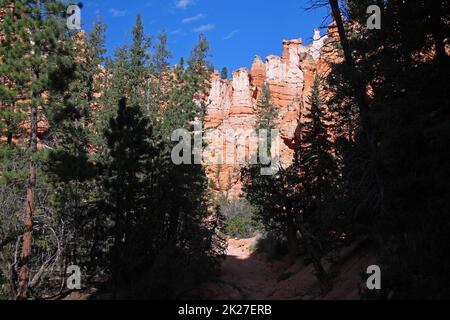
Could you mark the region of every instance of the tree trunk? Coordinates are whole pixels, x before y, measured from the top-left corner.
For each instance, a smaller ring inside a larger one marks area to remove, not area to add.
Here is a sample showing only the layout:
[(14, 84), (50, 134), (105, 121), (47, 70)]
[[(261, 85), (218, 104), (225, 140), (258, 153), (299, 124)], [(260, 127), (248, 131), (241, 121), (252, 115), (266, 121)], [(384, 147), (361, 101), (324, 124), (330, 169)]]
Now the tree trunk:
[(180, 217), (180, 213), (182, 209), (181, 207), (175, 207), (174, 209), (173, 207), (169, 215), (168, 237), (169, 243), (172, 244), (176, 244), (178, 237), (178, 230)]
[(17, 299), (26, 299), (27, 297), (29, 274), (30, 268), (29, 261), (32, 245), (33, 218), (33, 214), (35, 210), (36, 174), (36, 166), (33, 157), (37, 149), (37, 106), (33, 103), (30, 116), (31, 124), (30, 143), (31, 149), (31, 153), (29, 157), (29, 170), (25, 210), (22, 251), (19, 266), (19, 281)]
[[(15, 116), (10, 116), (9, 119), (7, 137), (7, 143), (10, 147), (12, 144), (13, 140), (15, 123), (13, 117)], [(11, 105), (11, 110), (12, 114), (14, 114), (16, 110), (15, 109), (15, 105), (14, 101)]]
[(114, 245), (112, 251), (112, 261), (111, 272), (113, 287), (113, 300), (117, 300), (119, 288), (122, 280), (123, 281), (122, 277), (121, 266), (122, 262), (121, 255), (123, 251), (122, 243), (123, 235), (121, 223), (121, 216), (119, 210), (121, 209), (116, 208), (115, 218), (114, 235)]
[(346, 63), (350, 66), (354, 66), (355, 64), (346, 35), (342, 18), (341, 13), (338, 2), (338, 0), (329, 0), (329, 2), (335, 22), (337, 27), (341, 45), (343, 50)]
[[(30, 272), (30, 256), (32, 248), (33, 216), (36, 205), (36, 165), (34, 161), (34, 156), (37, 151), (38, 117), (38, 107), (36, 102), (41, 95), (33, 86), (39, 79), (39, 69), (32, 68), (31, 73), (31, 90), (30, 127), (30, 136), (29, 141), (30, 147), (29, 164), (28, 181), (25, 208), (22, 248), (21, 257), (18, 266), (18, 280), (17, 299), (22, 300), (27, 299), (28, 293), (28, 288)], [(34, 57), (36, 53), (34, 48), (35, 44), (31, 35), (30, 39), (31, 49), (30, 56)], [(41, 0), (36, 0), (36, 7), (41, 8)], [(39, 15), (36, 20), (42, 20)], [(32, 32), (36, 32), (39, 30), (29, 30)]]
[[(355, 61), (353, 58), (349, 43), (347, 38), (338, 2), (338, 0), (329, 0), (330, 5), (332, 12), (338, 31), (340, 41), (344, 54), (345, 61), (348, 66), (354, 70), (356, 76), (357, 73)], [(361, 82), (357, 77), (354, 76), (350, 79), (355, 92), (359, 108), (361, 113), (363, 125), (366, 132), (370, 135), (370, 129), (368, 126), (367, 117), (367, 113), (368, 109), (366, 99), (366, 92), (365, 88)]]
[[(369, 114), (369, 105), (366, 85), (357, 69), (346, 34), (338, 2), (338, 0), (329, 0), (329, 2), (332, 12), (337, 27), (341, 45), (344, 53), (345, 61), (349, 68), (353, 69), (353, 74), (348, 80), (353, 88), (360, 113), (360, 120), (362, 129), (365, 136), (369, 152), (375, 154), (377, 149), (372, 127)], [(376, 164), (372, 165), (378, 191), (380, 198), (380, 203), (383, 203), (384, 191), (384, 187), (381, 176)], [(380, 210), (383, 210), (382, 205)]]
[(13, 134), (11, 130), (8, 130), (7, 137), (7, 143), (10, 147), (12, 144), (13, 138)]
[(296, 221), (292, 218), (293, 219), (288, 219), (287, 230), (287, 237), (288, 245), (289, 257), (291, 258), (291, 262), (294, 263), (296, 258), (298, 257), (299, 252), (298, 247), (297, 232), (295, 222)]
[(321, 262), (320, 255), (316, 251), (313, 246), (307, 232), (303, 226), (301, 221), (297, 221), (297, 226), (301, 237), (304, 241), (306, 250), (311, 259), (315, 272), (316, 277), (319, 281), (322, 296), (325, 296), (332, 288), (332, 283), (330, 278), (328, 274), (325, 270)]

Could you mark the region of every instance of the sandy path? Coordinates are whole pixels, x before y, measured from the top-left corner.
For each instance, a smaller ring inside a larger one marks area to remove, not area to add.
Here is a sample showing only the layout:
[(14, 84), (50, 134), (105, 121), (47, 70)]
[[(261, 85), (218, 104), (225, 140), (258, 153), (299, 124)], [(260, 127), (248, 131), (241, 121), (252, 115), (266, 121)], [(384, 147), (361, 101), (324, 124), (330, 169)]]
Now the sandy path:
[(249, 249), (255, 242), (257, 238), (242, 240), (229, 240), (227, 256), (222, 266), (222, 271), (219, 283), (208, 285), (209, 292), (214, 292), (214, 298), (221, 300), (233, 299), (256, 300), (260, 300), (269, 299), (272, 293), (276, 283), (276, 277), (271, 268), (270, 264), (259, 259), (257, 255), (252, 254)]
[[(270, 263), (266, 262), (259, 256), (252, 253), (250, 249), (256, 242), (256, 238), (239, 240), (230, 239), (228, 242), (227, 256), (222, 265), (221, 274), (218, 280), (203, 285), (199, 288), (191, 292), (190, 298), (209, 300), (265, 300), (270, 299), (276, 284), (276, 276), (272, 270)], [(92, 294), (96, 294), (96, 290), (91, 290), (71, 293), (63, 300), (88, 300)]]
[[(228, 240), (228, 249), (226, 258), (223, 262), (220, 277), (213, 282), (206, 283), (189, 293), (186, 298), (196, 300), (267, 300), (272, 299), (276, 300), (291, 299), (299, 300), (322, 299), (340, 300), (338, 299), (355, 300), (360, 299), (361, 275), (369, 265), (377, 264), (378, 258), (364, 249), (359, 241), (341, 250), (342, 259), (338, 274), (334, 280), (334, 289), (325, 297), (320, 297), (319, 288), (312, 265), (306, 265), (300, 260), (293, 264), (282, 260), (270, 263), (260, 254), (254, 254), (251, 250), (257, 238), (237, 240), (232, 239)], [(96, 288), (91, 288), (82, 292), (73, 292), (63, 299), (70, 300), (86, 300), (94, 296), (98, 299), (112, 299), (107, 293), (99, 296)], [(282, 274), (288, 277), (277, 277)]]

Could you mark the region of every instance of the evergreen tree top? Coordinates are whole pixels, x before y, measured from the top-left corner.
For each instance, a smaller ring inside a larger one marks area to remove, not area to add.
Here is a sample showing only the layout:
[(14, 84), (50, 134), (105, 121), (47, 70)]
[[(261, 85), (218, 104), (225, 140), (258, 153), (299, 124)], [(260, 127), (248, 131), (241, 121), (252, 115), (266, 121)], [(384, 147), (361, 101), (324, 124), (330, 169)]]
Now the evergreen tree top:
[(270, 90), (269, 83), (265, 82), (262, 88), (261, 94), (258, 100), (256, 108), (256, 113), (258, 118), (257, 127), (260, 129), (274, 129), (277, 123), (278, 111), (277, 107), (274, 105), (272, 97)]

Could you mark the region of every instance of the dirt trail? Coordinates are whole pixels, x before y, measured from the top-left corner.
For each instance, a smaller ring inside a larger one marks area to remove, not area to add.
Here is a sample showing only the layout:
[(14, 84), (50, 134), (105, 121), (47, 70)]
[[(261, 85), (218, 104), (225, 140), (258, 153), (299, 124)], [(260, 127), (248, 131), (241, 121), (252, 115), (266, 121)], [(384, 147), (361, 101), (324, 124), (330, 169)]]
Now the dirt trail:
[(236, 300), (240, 299), (247, 300), (263, 300), (270, 299), (277, 281), (276, 276), (272, 269), (270, 264), (263, 259), (258, 255), (253, 254), (251, 248), (256, 242), (256, 238), (239, 240), (230, 239), (228, 242), (228, 249), (225, 261), (223, 262), (221, 274), (219, 281), (207, 284), (201, 289), (205, 298), (219, 300)]
[(256, 239), (237, 241), (229, 240), (229, 246), (226, 260), (223, 265), (222, 274), (222, 281), (238, 289), (241, 294), (243, 299), (256, 300), (261, 300), (270, 298), (273, 289), (276, 283), (276, 277), (272, 270), (271, 266), (267, 262), (261, 261), (258, 257), (250, 252), (250, 247), (255, 243)]
[[(377, 257), (360, 249), (359, 243), (357, 242), (341, 250), (340, 254), (342, 258), (338, 273), (334, 279), (334, 289), (325, 297), (321, 297), (318, 283), (311, 264), (305, 265), (301, 259), (292, 264), (289, 258), (271, 262), (262, 254), (258, 254), (253, 251), (257, 238), (238, 240), (232, 239), (228, 240), (227, 258), (223, 261), (220, 277), (214, 281), (202, 285), (188, 294), (186, 299), (215, 300), (278, 300), (291, 299), (298, 300), (321, 299), (337, 299), (356, 300), (360, 298), (361, 274), (370, 265), (377, 263)], [(73, 292), (64, 299), (73, 300), (83, 300), (90, 299), (93, 294), (98, 299), (110, 299), (109, 295), (99, 296), (96, 289), (90, 289), (83, 292)], [(324, 261), (324, 267), (329, 270), (330, 264)]]
[[(323, 298), (320, 294), (320, 287), (311, 264), (305, 265), (301, 259), (292, 264), (289, 259), (270, 262), (261, 254), (255, 254), (251, 249), (256, 242), (256, 238), (237, 240), (232, 239), (228, 241), (228, 250), (226, 259), (223, 263), (220, 277), (217, 281), (203, 285), (197, 292), (199, 298), (210, 300), (277, 300), (292, 299), (296, 300), (327, 299), (335, 300), (337, 299), (356, 300), (360, 298), (361, 274), (368, 266), (373, 264), (378, 260), (371, 254), (359, 249), (360, 245), (357, 242), (341, 250), (340, 254), (342, 259), (339, 271), (334, 279), (334, 289)], [(324, 260), (324, 266), (327, 270), (331, 267), (330, 263)]]

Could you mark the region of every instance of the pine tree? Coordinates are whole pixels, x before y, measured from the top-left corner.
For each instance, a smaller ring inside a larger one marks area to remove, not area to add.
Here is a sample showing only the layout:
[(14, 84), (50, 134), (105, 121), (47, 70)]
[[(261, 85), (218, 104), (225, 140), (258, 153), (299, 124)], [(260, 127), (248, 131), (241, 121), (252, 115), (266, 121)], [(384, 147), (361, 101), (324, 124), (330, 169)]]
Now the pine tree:
[(153, 123), (155, 123), (158, 116), (166, 106), (167, 96), (170, 89), (170, 65), (169, 60), (172, 56), (167, 47), (167, 34), (164, 32), (158, 35), (158, 42), (153, 45), (153, 53), (151, 57), (150, 70), (150, 80), (147, 85), (146, 99), (147, 98), (146, 103), (149, 115)]
[[(182, 128), (194, 133), (194, 122), (201, 122), (202, 124), (206, 106), (202, 100), (202, 95), (209, 90), (208, 88), (211, 75), (210, 65), (206, 59), (208, 55), (209, 45), (205, 37), (200, 36), (198, 44), (194, 47), (188, 60), (188, 66), (185, 71), (181, 64), (176, 72), (179, 76), (173, 79), (174, 83), (172, 91), (169, 98), (169, 105), (164, 117), (166, 124), (166, 133), (169, 138), (174, 130)], [(207, 185), (206, 176), (202, 167), (197, 165), (187, 165), (183, 166), (175, 166), (173, 180), (173, 191), (178, 195), (182, 195), (178, 201), (174, 201), (171, 216), (171, 234), (175, 235), (175, 229), (179, 222), (180, 215), (185, 210), (186, 215), (197, 215), (196, 219), (200, 216), (205, 214), (206, 207), (204, 201), (205, 193), (207, 189)]]
[(278, 114), (278, 110), (274, 104), (272, 98), (269, 85), (266, 81), (262, 88), (261, 95), (258, 101), (255, 112), (257, 116), (257, 129), (263, 129), (270, 130), (276, 128)]
[[(200, 35), (197, 43), (192, 50), (187, 62), (187, 67), (185, 77), (188, 85), (189, 93), (195, 100), (202, 102), (209, 92), (211, 77), (213, 70), (212, 64), (208, 61), (210, 46), (208, 40), (204, 35)], [(199, 103), (200, 109), (199, 120), (203, 121), (206, 105), (203, 103)]]
[(301, 140), (294, 164), (294, 171), (300, 174), (299, 180), (300, 184), (299, 189), (296, 195), (295, 219), (307, 251), (312, 260), (318, 278), (321, 283), (322, 293), (327, 293), (331, 287), (330, 279), (320, 261), (322, 256), (330, 249), (326, 241), (337, 242), (336, 238), (330, 239), (330, 233), (335, 221), (334, 217), (336, 209), (333, 205), (334, 196), (337, 191), (336, 186), (336, 181), (338, 177), (335, 160), (333, 154), (333, 146), (330, 136), (329, 119), (322, 96), (320, 78), (316, 75), (313, 85), (313, 89), (308, 101), (309, 107), (304, 117)]
[[(99, 122), (97, 126), (97, 132), (104, 132), (109, 125), (109, 120), (117, 114), (118, 103), (122, 97), (128, 97), (127, 85), (129, 68), (128, 53), (128, 49), (126, 46), (122, 46), (115, 50), (113, 58), (106, 60), (106, 66), (107, 74), (104, 86), (104, 92), (101, 99), (101, 105), (103, 106), (101, 110)], [(103, 135), (100, 134), (96, 136), (97, 144), (101, 146), (101, 148), (106, 148), (106, 142)]]
[(100, 222), (100, 218), (93, 219), (91, 215), (93, 202), (96, 196), (93, 182), (96, 172), (92, 159), (98, 157), (93, 151), (92, 144), (97, 144), (100, 139), (96, 139), (99, 127), (95, 120), (100, 117), (96, 113), (102, 103), (97, 94), (103, 89), (102, 82), (105, 50), (104, 46), (105, 40), (104, 36), (105, 28), (104, 24), (100, 21), (95, 23), (93, 29), (86, 37), (84, 33), (79, 33), (74, 44), (73, 57), (75, 64), (75, 71), (68, 88), (59, 104), (53, 100), (51, 112), (47, 112), (51, 126), (55, 145), (49, 153), (47, 164), (47, 172), (50, 176), (54, 187), (58, 191), (55, 195), (54, 200), (57, 211), (67, 226), (67, 259), (74, 264), (86, 264), (87, 259), (96, 260), (95, 252), (100, 252), (96, 246), (94, 238), (98, 238), (97, 232)]
[(221, 79), (224, 80), (228, 79), (228, 69), (225, 67), (223, 67), (221, 71)]
[(38, 121), (50, 98), (45, 98), (44, 93), (63, 89), (67, 84), (69, 78), (72, 62), (68, 47), (67, 34), (63, 17), (65, 10), (64, 4), (59, 1), (45, 1), (37, 0), (33, 1), (8, 1), (1, 2), (6, 7), (12, 4), (13, 10), (8, 13), (2, 28), (11, 33), (14, 40), (13, 50), (7, 50), (10, 55), (10, 66), (14, 68), (7, 71), (9, 75), (13, 75), (14, 94), (18, 93), (22, 102), (20, 108), (30, 115), (29, 146), (29, 167), (27, 193), (26, 198), (22, 252), (19, 264), (18, 289), (18, 298), (23, 299), (27, 298), (30, 267), (30, 256), (32, 248), (33, 218), (36, 207), (37, 164), (34, 158), (37, 151), (38, 137)]
[[(165, 249), (159, 258), (178, 263), (179, 268), (166, 267), (163, 271), (160, 266), (154, 272), (159, 273), (163, 272), (167, 277), (178, 279), (184, 283), (190, 283), (203, 274), (213, 275), (218, 266), (217, 258), (223, 254), (224, 246), (223, 239), (217, 236), (217, 224), (207, 222), (212, 220), (208, 218), (210, 213), (208, 209), (209, 203), (207, 199), (208, 191), (207, 179), (203, 166), (194, 164), (194, 156), (189, 154), (192, 164), (176, 165), (170, 160), (166, 169), (166, 181), (161, 187), (163, 194), (172, 201), (164, 203), (164, 210), (167, 214), (167, 229), (165, 235)], [(171, 136), (173, 131), (182, 128), (192, 133), (194, 132), (194, 123), (202, 123), (206, 106), (203, 99), (209, 90), (209, 84), (212, 73), (210, 65), (207, 61), (209, 45), (205, 37), (201, 36), (197, 45), (193, 48), (186, 68), (183, 60), (173, 69), (167, 107), (164, 111), (161, 122), (161, 135), (168, 140)], [(167, 141), (169, 152), (174, 146), (173, 142)], [(183, 279), (180, 279), (179, 267), (183, 269)], [(174, 281), (170, 281), (171, 286), (175, 285)]]
[(138, 105), (142, 107), (145, 105), (145, 99), (146, 85), (150, 79), (149, 70), (149, 65), (150, 55), (149, 50), (151, 46), (151, 39), (145, 35), (144, 26), (140, 15), (138, 14), (136, 18), (136, 22), (132, 32), (133, 37), (132, 39), (132, 43), (129, 50), (129, 68), (127, 76), (127, 93), (129, 93), (129, 100), (132, 105)]
[(5, 37), (1, 40), (0, 53), (0, 136), (5, 134), (8, 145), (13, 144), (13, 138), (21, 134), (20, 125), (24, 119), (20, 102), (22, 98), (26, 93), (22, 92), (25, 90), (25, 78), (18, 62), (24, 56), (24, 49), (20, 42), (20, 38), (16, 35), (20, 27), (12, 20), (17, 19), (18, 9), (14, 10), (14, 1), (0, 1), (0, 8), (5, 8), (5, 13), (2, 24), (0, 22), (0, 34)]
[(173, 56), (167, 47), (167, 35), (165, 31), (163, 31), (157, 36), (158, 42), (153, 47), (153, 53), (151, 58), (152, 74), (154, 76), (159, 80), (166, 74), (170, 67), (169, 59)]
[[(279, 172), (272, 176), (265, 176), (261, 175), (261, 170), (264, 166), (260, 163), (241, 170), (244, 182), (244, 190), (247, 200), (257, 208), (256, 219), (263, 224), (268, 235), (275, 238), (282, 239), (287, 239), (289, 255), (294, 261), (297, 257), (298, 253), (298, 246), (296, 225), (293, 216), (293, 202), (292, 197), (295, 190), (295, 186), (290, 179), (297, 174), (291, 172), (290, 168), (279, 168)], [(276, 128), (278, 111), (272, 100), (269, 84), (265, 83), (258, 101), (256, 111), (257, 118), (256, 127), (260, 130), (271, 130)], [(269, 139), (267, 154), (270, 155), (271, 143)]]
[(165, 120), (163, 126), (163, 136), (170, 137), (173, 130), (182, 128), (193, 131), (193, 121), (198, 121), (202, 124), (206, 110), (205, 98), (209, 91), (212, 72), (212, 66), (208, 60), (209, 44), (205, 36), (201, 35), (197, 44), (192, 50), (189, 58), (187, 67), (184, 66), (184, 61), (182, 58), (179, 65), (175, 67), (171, 80), (168, 106), (165, 111), (163, 117)]
[(139, 106), (127, 106), (123, 98), (119, 104), (117, 117), (110, 120), (110, 125), (105, 134), (108, 145), (108, 158), (102, 180), (105, 194), (99, 204), (100, 208), (108, 215), (113, 223), (110, 235), (113, 240), (113, 245), (111, 252), (110, 266), (113, 280), (117, 286), (123, 281), (128, 279), (148, 261), (153, 245), (151, 236), (148, 243), (143, 242), (142, 237), (146, 234), (154, 236), (154, 231), (159, 226), (146, 223), (149, 217), (157, 215), (158, 206), (151, 206), (153, 193), (147, 193), (149, 184), (155, 183), (149, 179), (157, 167), (156, 159), (158, 151), (152, 140), (152, 131), (148, 121), (142, 114)]
[(300, 159), (300, 170), (305, 191), (313, 203), (307, 205), (313, 207), (319, 204), (325, 202), (330, 193), (330, 186), (332, 186), (336, 177), (336, 167), (333, 155), (333, 145), (330, 138), (329, 117), (324, 108), (324, 102), (320, 90), (320, 79), (317, 75), (313, 84), (313, 90), (308, 102), (310, 106), (304, 117), (305, 120), (303, 124), (301, 142), (298, 156)]
[(348, 197), (347, 216), (355, 233), (363, 229), (379, 246), (384, 279), (383, 290), (374, 298), (415, 299), (448, 297), (450, 278), (447, 272), (450, 262), (446, 253), (449, 249), (448, 214), (449, 205), (448, 166), (442, 166), (442, 159), (448, 158), (448, 112), (443, 111), (448, 103), (448, 84), (449, 58), (444, 52), (445, 38), (444, 34), (448, 34), (448, 24), (445, 19), (449, 12), (448, 1), (393, 1), (377, 2), (382, 12), (382, 30), (370, 30), (356, 27), (366, 23), (367, 1), (348, 1), (347, 11), (349, 18), (356, 22), (351, 28), (358, 32), (348, 33), (347, 37), (359, 74), (355, 77), (356, 71), (343, 73), (344, 68), (341, 63), (334, 66), (329, 79), (334, 92), (350, 92), (348, 96), (335, 101), (347, 106), (356, 99), (356, 89), (350, 77), (358, 79), (365, 90), (371, 83), (366, 117), (372, 128), (370, 137), (372, 142), (367, 148), (366, 127), (361, 118), (355, 138), (349, 145), (344, 166), (344, 173), (348, 180)]

